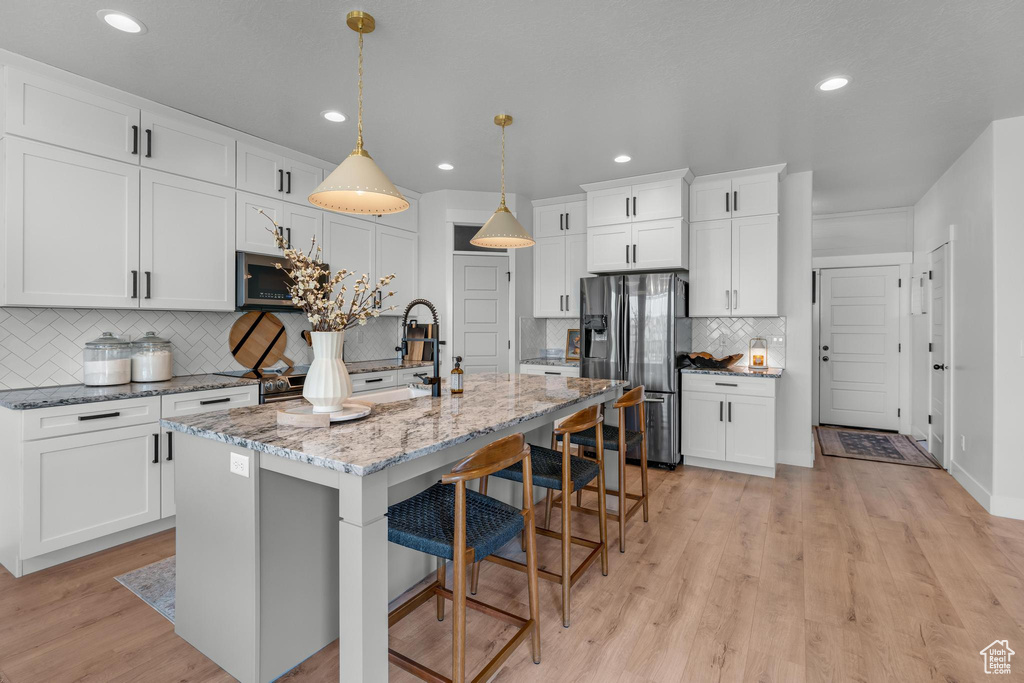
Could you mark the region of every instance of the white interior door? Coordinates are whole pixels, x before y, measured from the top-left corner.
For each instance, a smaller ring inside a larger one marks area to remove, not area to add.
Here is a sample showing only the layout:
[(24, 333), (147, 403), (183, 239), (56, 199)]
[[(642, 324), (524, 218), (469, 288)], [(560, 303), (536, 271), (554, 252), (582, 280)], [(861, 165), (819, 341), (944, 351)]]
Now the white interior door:
[(507, 256), (486, 256), (454, 255), (454, 275), (453, 354), (463, 358), (462, 366), (466, 373), (498, 372), (506, 374), (509, 370), (509, 262)]
[(928, 446), (930, 453), (946, 468), (945, 420), (947, 412), (946, 392), (949, 360), (945, 333), (948, 308), (946, 258), (948, 246), (944, 245), (931, 252), (931, 301), (929, 310), (930, 320), (930, 405), (929, 412), (930, 418)]
[(900, 356), (899, 323), (899, 266), (824, 269), (821, 276), (820, 373), (820, 423), (888, 430), (899, 430), (898, 385)]

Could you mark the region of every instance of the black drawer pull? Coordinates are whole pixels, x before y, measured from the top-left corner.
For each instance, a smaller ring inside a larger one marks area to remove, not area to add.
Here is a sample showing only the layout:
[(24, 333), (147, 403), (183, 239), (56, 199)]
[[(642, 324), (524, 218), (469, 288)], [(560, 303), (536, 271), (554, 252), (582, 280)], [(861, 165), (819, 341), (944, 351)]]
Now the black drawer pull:
[(738, 385), (739, 384), (731, 383), (725, 383), (715, 382), (716, 386), (720, 386), (737, 387)]
[(167, 446), (166, 461), (173, 461), (173, 445), (172, 438), (173, 432), (167, 431)]
[(365, 383), (376, 383), (383, 382), (383, 378), (376, 378), (374, 379), (369, 379), (365, 380)]
[(216, 404), (227, 403), (231, 401), (231, 397), (223, 397), (225, 398), (209, 399), (200, 401), (200, 405), (209, 405)]
[(561, 374), (560, 372), (552, 371), (545, 371), (545, 374), (548, 375), (553, 375), (560, 376)]
[(119, 412), (112, 412), (110, 413), (97, 414), (89, 415), (82, 415), (78, 416), (78, 421), (86, 421), (110, 418), (118, 417), (122, 414)]
[(159, 464), (160, 437), (159, 433), (153, 435), (154, 439), (154, 456), (152, 462), (154, 464)]
[(138, 155), (139, 151), (139, 128), (136, 124), (131, 126), (133, 133), (133, 144), (132, 155)]
[(147, 148), (145, 156), (147, 159), (152, 157), (152, 129), (145, 129)]

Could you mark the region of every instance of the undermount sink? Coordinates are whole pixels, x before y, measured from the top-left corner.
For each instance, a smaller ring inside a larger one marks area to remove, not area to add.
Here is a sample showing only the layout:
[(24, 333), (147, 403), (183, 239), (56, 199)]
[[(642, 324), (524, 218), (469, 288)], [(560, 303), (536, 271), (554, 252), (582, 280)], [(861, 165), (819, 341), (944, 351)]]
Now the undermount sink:
[(430, 396), (431, 392), (429, 387), (421, 387), (410, 385), (406, 386), (384, 389), (353, 395), (353, 400), (366, 401), (374, 403), (388, 403)]

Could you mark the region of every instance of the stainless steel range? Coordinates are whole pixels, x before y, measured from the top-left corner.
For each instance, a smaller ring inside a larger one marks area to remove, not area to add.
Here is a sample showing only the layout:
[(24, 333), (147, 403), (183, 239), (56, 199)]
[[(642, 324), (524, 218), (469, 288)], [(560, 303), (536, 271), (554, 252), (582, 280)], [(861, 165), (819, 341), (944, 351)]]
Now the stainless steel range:
[(310, 365), (300, 365), (292, 368), (276, 368), (257, 370), (239, 370), (214, 373), (218, 375), (259, 380), (260, 394), (260, 403), (271, 403), (301, 398), (305, 378)]

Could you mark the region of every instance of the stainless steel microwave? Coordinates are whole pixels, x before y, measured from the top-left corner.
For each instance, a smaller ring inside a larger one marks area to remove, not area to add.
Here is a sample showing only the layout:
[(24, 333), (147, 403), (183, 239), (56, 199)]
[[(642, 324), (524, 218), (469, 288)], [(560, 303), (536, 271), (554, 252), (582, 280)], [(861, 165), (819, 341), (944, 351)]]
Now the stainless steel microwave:
[(242, 252), (236, 252), (236, 309), (241, 310), (273, 310), (294, 311), (288, 287), (290, 280), (287, 274), (288, 260), (284, 257)]

